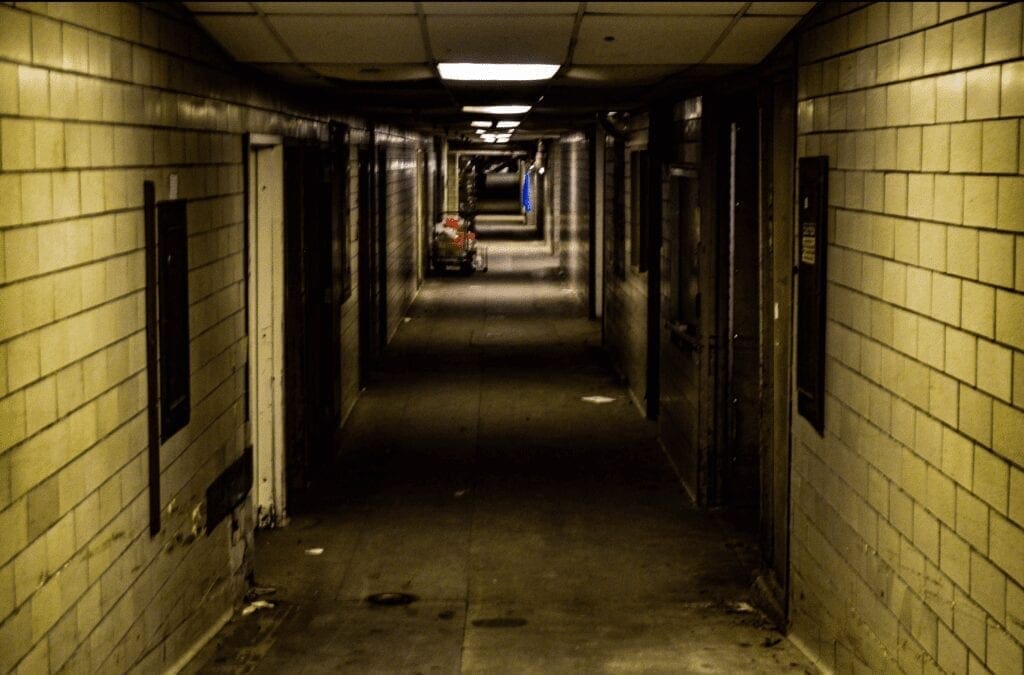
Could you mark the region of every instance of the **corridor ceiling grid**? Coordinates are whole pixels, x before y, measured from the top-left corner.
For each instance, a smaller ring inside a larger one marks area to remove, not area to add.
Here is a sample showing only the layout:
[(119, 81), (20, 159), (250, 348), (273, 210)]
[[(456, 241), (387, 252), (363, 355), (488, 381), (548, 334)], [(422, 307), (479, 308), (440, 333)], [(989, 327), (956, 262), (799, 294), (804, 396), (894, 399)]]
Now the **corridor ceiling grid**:
[[(816, 3), (801, 2), (185, 2), (200, 24), (237, 60), (295, 84), (314, 88), (319, 94), (354, 112), (403, 118), (404, 122), (439, 127), (466, 124), (471, 117), (461, 112), (462, 106), (524, 103), (534, 105), (520, 132), (557, 133), (571, 126), (571, 122), (603, 110), (628, 109), (641, 104), (653, 85), (667, 81), (686, 85), (760, 62)], [(542, 82), (442, 82), (436, 68), (438, 62), (526, 63), (560, 64), (554, 79)]]

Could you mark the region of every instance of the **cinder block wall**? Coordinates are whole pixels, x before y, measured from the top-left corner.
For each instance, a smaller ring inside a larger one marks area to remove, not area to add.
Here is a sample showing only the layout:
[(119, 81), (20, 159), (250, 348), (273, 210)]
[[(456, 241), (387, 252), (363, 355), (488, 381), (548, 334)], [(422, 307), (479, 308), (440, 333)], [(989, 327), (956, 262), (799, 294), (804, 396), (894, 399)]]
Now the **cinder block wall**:
[[(251, 132), (326, 138), (326, 120), (243, 76), (176, 5), (113, 3), (38, 3), (0, 7), (0, 672), (164, 670), (239, 599), (253, 531), (248, 508), (241, 508), (235, 534), (227, 521), (208, 534), (190, 538), (194, 525), (203, 523), (202, 502), (206, 487), (245, 447), (244, 385), (247, 351), (244, 317), (242, 133)], [(146, 373), (142, 182), (155, 180), (158, 199), (166, 199), (171, 173), (179, 175), (179, 196), (188, 199), (192, 417), (189, 425), (162, 447), (163, 532), (151, 539), (148, 532)], [(343, 309), (346, 413), (357, 396), (357, 216), (350, 223), (354, 294)], [(410, 171), (396, 170), (394, 223), (412, 227), (415, 201), (407, 198)], [(396, 280), (393, 313), (400, 316), (411, 297), (406, 280)], [(392, 142), (400, 145), (420, 142), (394, 131)], [(348, 194), (353, 212), (359, 208), (357, 189)]]
[(831, 157), (825, 436), (821, 439), (803, 419), (794, 415), (792, 541), (792, 633), (835, 669), (978, 671), (1021, 673), (1024, 636), (1024, 232), (1024, 133), (1024, 74), (1021, 3), (827, 3), (800, 39), (798, 154)]
[(553, 178), (557, 183), (554, 217), (555, 227), (558, 233), (555, 252), (566, 275), (566, 281), (583, 302), (587, 302), (589, 265), (589, 240), (591, 192), (589, 179), (590, 161), (588, 140), (584, 134), (578, 133), (560, 138), (552, 155)]
[(647, 272), (640, 272), (630, 263), (632, 247), (636, 245), (631, 239), (631, 175), (631, 153), (647, 149), (647, 116), (639, 116), (632, 121), (626, 148), (623, 193), (625, 213), (625, 236), (623, 257), (625, 268), (624, 278), (619, 278), (614, 270), (614, 253), (615, 249), (612, 198), (615, 187), (613, 177), (614, 156), (610, 139), (606, 142), (605, 163), (605, 303), (605, 344), (619, 373), (625, 378), (634, 401), (643, 410), (646, 390), (647, 345), (646, 341), (647, 301)]
[(387, 148), (386, 195), (387, 258), (388, 330), (389, 340), (397, 330), (418, 289), (416, 270), (416, 238), (421, 231), (417, 221), (417, 200), (420, 196), (416, 180), (417, 140), (395, 133), (379, 134), (378, 142), (385, 143)]

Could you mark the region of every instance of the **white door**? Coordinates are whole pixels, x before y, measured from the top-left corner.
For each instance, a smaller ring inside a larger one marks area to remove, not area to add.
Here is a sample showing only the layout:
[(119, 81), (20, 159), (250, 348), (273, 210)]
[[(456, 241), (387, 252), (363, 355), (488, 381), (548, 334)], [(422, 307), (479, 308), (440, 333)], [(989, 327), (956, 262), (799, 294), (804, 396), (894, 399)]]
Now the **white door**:
[(259, 527), (278, 527), (286, 524), (283, 394), (283, 317), (284, 297), (283, 274), (283, 150), (279, 137), (252, 137), (249, 142), (249, 215), (249, 334), (250, 420), (253, 446), (256, 522)]

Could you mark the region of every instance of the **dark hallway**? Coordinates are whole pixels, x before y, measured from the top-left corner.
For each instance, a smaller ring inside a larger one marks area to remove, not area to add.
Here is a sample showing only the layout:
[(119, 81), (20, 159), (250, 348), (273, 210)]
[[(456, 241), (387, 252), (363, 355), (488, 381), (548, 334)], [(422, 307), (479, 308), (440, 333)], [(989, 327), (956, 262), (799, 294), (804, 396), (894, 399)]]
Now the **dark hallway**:
[(0, 674), (240, 672), (619, 672), (1024, 673), (1024, 2), (171, 2), (0, 2)]
[[(471, 279), (448, 277), (428, 281), (387, 351), (383, 364), (347, 424), (342, 456), (285, 528), (257, 534), (255, 580), (277, 591), (266, 598), (274, 607), (235, 617), (191, 666), (199, 672), (760, 672), (810, 668), (809, 662), (748, 604), (754, 552), (749, 535), (690, 505), (656, 440), (654, 426), (640, 417), (600, 351), (600, 334), (573, 291), (558, 280), (556, 261), (538, 244), (492, 240), (491, 272)], [(365, 598), (387, 592), (410, 593), (418, 598), (409, 606), (375, 607)], [(590, 395), (613, 399), (598, 405), (581, 399)]]

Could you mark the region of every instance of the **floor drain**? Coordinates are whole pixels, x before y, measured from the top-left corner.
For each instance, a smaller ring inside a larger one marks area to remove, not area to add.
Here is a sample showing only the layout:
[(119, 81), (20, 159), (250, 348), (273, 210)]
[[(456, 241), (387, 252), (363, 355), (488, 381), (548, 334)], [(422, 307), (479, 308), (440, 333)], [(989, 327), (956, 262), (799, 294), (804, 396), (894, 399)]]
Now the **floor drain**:
[(528, 623), (525, 619), (508, 617), (510, 618), (501, 618), (481, 619), (473, 620), (472, 625), (476, 627), (489, 628), (512, 628), (524, 626)]
[(384, 606), (399, 606), (408, 605), (414, 602), (418, 599), (415, 595), (405, 593), (391, 592), (384, 592), (371, 595), (366, 598), (366, 601), (373, 605)]

